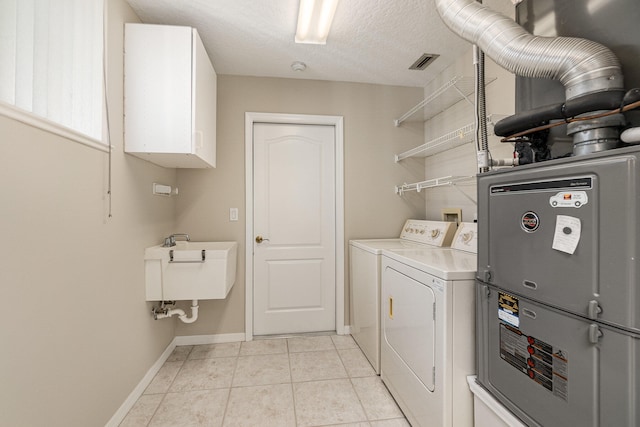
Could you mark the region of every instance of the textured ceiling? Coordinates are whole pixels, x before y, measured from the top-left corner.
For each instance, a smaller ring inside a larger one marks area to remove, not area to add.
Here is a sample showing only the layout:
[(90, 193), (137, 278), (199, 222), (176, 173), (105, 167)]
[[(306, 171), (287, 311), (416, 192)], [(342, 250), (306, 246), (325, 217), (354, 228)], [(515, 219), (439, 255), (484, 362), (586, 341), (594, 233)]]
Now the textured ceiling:
[[(423, 87), (471, 46), (447, 29), (439, 18), (432, 0), (341, 0), (338, 5), (330, 34), (326, 45), (294, 44), (298, 7), (298, 0), (127, 0), (143, 22), (148, 23), (192, 26), (197, 28), (218, 74), (295, 78)], [(433, 53), (441, 55), (425, 71), (407, 70), (422, 53)], [(491, 0), (488, 4), (496, 4), (505, 10), (513, 7), (510, 0)], [(292, 71), (291, 64), (295, 61), (303, 61), (307, 66), (306, 72)]]

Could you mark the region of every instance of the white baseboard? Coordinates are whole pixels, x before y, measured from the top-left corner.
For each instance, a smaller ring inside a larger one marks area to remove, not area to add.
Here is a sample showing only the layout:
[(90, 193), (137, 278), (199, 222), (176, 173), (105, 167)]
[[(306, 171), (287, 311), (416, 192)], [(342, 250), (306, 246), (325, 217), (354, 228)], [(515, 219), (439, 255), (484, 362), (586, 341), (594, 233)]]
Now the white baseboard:
[(174, 338), (154, 364), (150, 368), (142, 379), (129, 395), (120, 407), (112, 417), (106, 424), (105, 427), (116, 427), (123, 421), (127, 414), (151, 382), (160, 369), (176, 347), (176, 338)]
[(184, 336), (179, 336), (175, 337), (174, 341), (177, 346), (211, 344), (233, 342), (238, 342), (245, 341), (245, 333), (237, 333), (233, 334), (202, 335)]
[(124, 419), (128, 413), (142, 395), (155, 376), (177, 346), (190, 345), (213, 344), (220, 343), (245, 341), (245, 333), (237, 333), (235, 334), (203, 335), (187, 336), (179, 336), (175, 337), (148, 371), (142, 379), (129, 395), (112, 417), (105, 425), (105, 427), (117, 427)]

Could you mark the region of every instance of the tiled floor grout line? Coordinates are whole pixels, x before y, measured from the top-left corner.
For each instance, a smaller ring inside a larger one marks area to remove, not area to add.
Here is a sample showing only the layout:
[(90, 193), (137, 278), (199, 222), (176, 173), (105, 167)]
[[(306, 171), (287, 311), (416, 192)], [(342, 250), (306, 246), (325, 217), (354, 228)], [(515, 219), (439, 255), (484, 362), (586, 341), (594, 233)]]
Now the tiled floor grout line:
[(167, 393), (164, 393), (161, 399), (153, 413), (149, 418), (148, 422), (146, 424), (147, 427), (150, 425), (152, 420), (158, 411), (165, 399)]
[(359, 403), (361, 406), (367, 422), (370, 423), (369, 415), (368, 414), (362, 402), (362, 399), (359, 393), (358, 393), (354, 383), (353, 384), (353, 379), (352, 377), (348, 377), (350, 383), (352, 388), (353, 388)]
[[(194, 346), (191, 346), (191, 348), (184, 357), (184, 360), (181, 360), (181, 365), (176, 374), (163, 394), (162, 398), (150, 418), (146, 425), (148, 427), (150, 424), (165, 400), (169, 392), (171, 387), (175, 381), (187, 360), (189, 355), (193, 350)], [(166, 364), (166, 360), (164, 365)]]
[(366, 410), (362, 402), (362, 400), (353, 382), (353, 377), (349, 373), (342, 356), (334, 341), (332, 340), (334, 346), (339, 359), (341, 362), (347, 376), (347, 378), (352, 387), (364, 414), (367, 422), (370, 424), (370, 420)]
[(235, 363), (233, 372), (231, 376), (231, 382), (228, 389), (227, 398), (220, 426), (224, 426), (224, 422), (228, 412), (229, 406), (231, 399), (231, 394), (233, 387), (234, 382), (236, 373), (237, 372), (239, 359), (240, 358), (241, 344), (238, 349), (238, 353), (235, 358)]
[(289, 374), (291, 394), (292, 398), (294, 422), (296, 427), (298, 426), (298, 416), (296, 408), (296, 399), (294, 389), (294, 385), (292, 371), (291, 360), (289, 348), (289, 340), (285, 338), (285, 346), (287, 357), (289, 369)]

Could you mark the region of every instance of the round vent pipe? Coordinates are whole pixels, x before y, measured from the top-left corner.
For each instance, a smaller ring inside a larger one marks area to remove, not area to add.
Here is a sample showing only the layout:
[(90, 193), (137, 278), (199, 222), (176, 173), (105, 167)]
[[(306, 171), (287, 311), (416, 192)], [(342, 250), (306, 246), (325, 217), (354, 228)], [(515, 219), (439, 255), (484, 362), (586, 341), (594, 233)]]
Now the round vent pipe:
[[(598, 43), (585, 39), (569, 37), (542, 37), (532, 35), (513, 20), (473, 0), (435, 0), (438, 12), (445, 23), (453, 32), (470, 42), (477, 45), (500, 66), (520, 76), (559, 80), (564, 85), (566, 99), (571, 100), (590, 94), (606, 91), (618, 91), (622, 100), (624, 86), (620, 63), (610, 49)], [(610, 132), (606, 132), (606, 140), (601, 138), (603, 126), (615, 133), (624, 120), (621, 115), (617, 120), (582, 122), (580, 127), (576, 129), (569, 128), (568, 132), (574, 136), (574, 154), (584, 154), (614, 147), (619, 141), (612, 141)]]

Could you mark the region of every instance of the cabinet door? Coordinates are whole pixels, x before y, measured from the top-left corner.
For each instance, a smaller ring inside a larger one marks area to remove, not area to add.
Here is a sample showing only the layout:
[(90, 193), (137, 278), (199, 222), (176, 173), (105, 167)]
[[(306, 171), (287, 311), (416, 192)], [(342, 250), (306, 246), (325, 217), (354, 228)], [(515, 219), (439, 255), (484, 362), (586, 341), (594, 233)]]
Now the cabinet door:
[(139, 24), (127, 24), (125, 43), (125, 119), (126, 151), (133, 153), (183, 153), (187, 154), (192, 152), (192, 72), (191, 68), (192, 54), (192, 28), (185, 27)]
[(195, 28), (193, 31), (193, 56), (194, 60), (193, 73), (193, 112), (194, 124), (193, 128), (194, 132), (192, 140), (193, 142), (193, 152), (196, 154), (212, 167), (216, 167), (216, 123), (217, 101), (217, 78), (204, 46)]
[(174, 168), (206, 168), (215, 167), (216, 157), (216, 94), (217, 81), (215, 72), (202, 42), (196, 30), (189, 27), (142, 24), (125, 24), (125, 151), (159, 165)]

